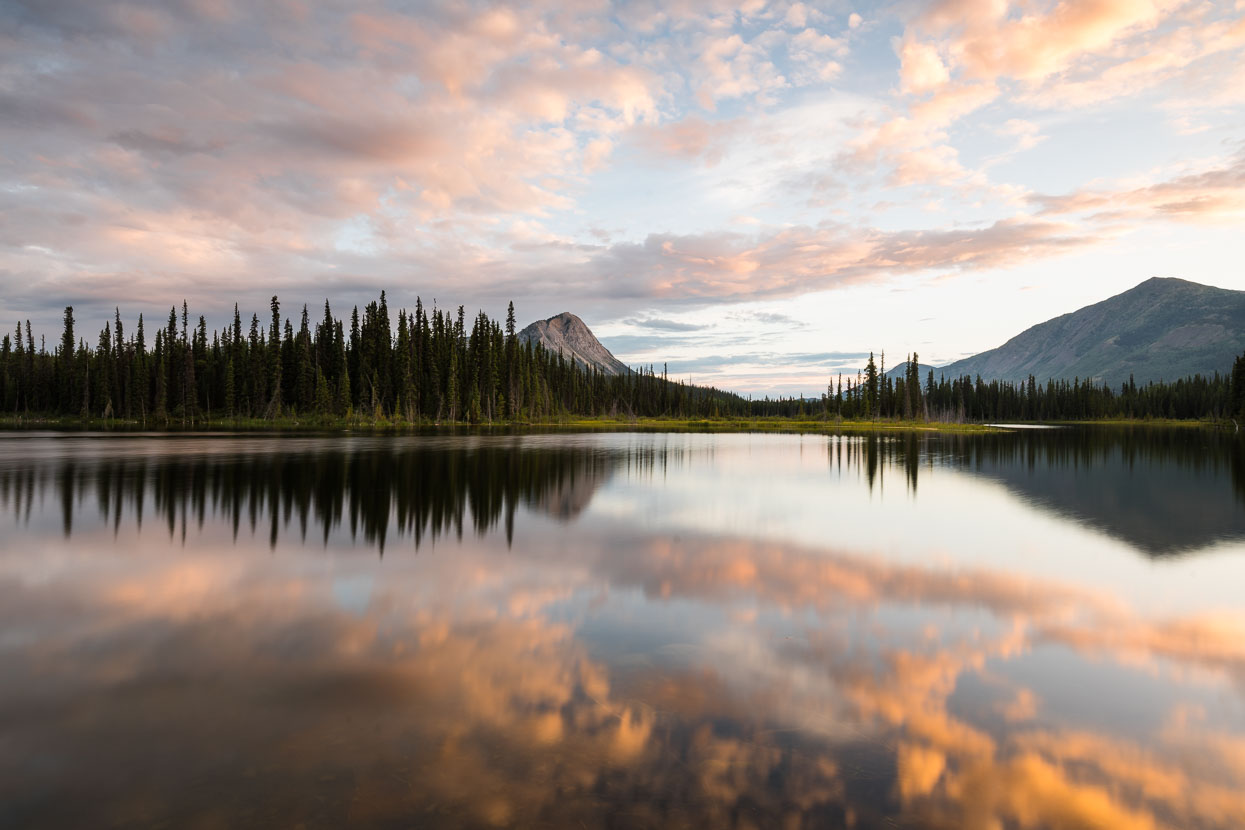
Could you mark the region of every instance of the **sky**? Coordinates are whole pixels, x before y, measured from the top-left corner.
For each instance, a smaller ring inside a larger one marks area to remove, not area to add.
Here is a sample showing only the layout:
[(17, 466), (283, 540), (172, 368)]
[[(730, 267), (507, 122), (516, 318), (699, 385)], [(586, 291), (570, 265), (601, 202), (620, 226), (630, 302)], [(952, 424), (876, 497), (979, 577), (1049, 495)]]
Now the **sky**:
[(28, 318), (54, 343), (64, 306), (73, 304), (80, 333), (97, 331), (118, 307), (129, 326), (140, 313), (160, 321), (183, 299), (215, 329), (231, 319), (233, 306), (263, 316), (274, 293), (292, 317), (329, 299), (339, 317), (385, 291), (392, 311), (422, 301), (501, 316), (512, 299), (521, 324), (565, 311), (578, 313), (614, 353), (630, 365), (667, 364), (671, 376), (752, 394), (817, 394), (838, 371), (855, 371), (869, 352), (885, 353), (888, 368), (915, 352), (935, 366), (999, 345), (1025, 328), (1163, 275), (1245, 290), (1245, 0), (943, 0), (884, 3), (564, 1), (509, 5), (371, 0), (0, 0), (0, 331)]

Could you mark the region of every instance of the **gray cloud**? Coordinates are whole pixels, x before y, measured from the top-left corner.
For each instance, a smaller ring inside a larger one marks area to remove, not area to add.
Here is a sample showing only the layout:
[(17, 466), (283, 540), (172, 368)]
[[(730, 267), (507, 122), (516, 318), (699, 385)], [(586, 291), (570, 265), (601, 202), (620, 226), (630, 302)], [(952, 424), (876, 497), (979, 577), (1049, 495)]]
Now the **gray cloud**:
[[(701, 69), (695, 60), (646, 66), (636, 54), (602, 48), (626, 41), (624, 26), (640, 11), (547, 3), (513, 8), (426, 4), (406, 13), (381, 0), (304, 4), (293, 0), (134, 2), (98, 0), (0, 0), (0, 288), (0, 318), (31, 318), (54, 330), (62, 306), (73, 303), (84, 319), (106, 319), (117, 304), (128, 317), (157, 314), (185, 298), (212, 320), (223, 320), (234, 304), (262, 311), (273, 293), (294, 306), (328, 297), (344, 308), (388, 290), (392, 306), (413, 306), (416, 293), (449, 304), (466, 301), (497, 314), (513, 298), (524, 316), (561, 311), (569, 305), (600, 320), (622, 319), (657, 302), (680, 308), (781, 298), (930, 270), (951, 273), (1004, 267), (1083, 248), (1106, 237), (1068, 222), (1022, 216), (970, 228), (889, 230), (830, 222), (758, 229), (754, 232), (654, 233), (621, 241), (614, 230), (569, 239), (525, 224), (573, 207), (589, 171), (588, 144), (642, 140), (674, 157), (713, 161), (742, 126), (738, 120), (664, 122), (662, 114)], [(665, 12), (670, 29), (707, 25), (702, 12), (681, 7)], [(658, 332), (693, 333), (696, 325), (654, 316), (637, 324)], [(742, 77), (743, 57), (728, 65), (735, 87), (765, 89), (764, 76)], [(787, 316), (757, 311), (749, 321), (780, 328), (799, 324)], [(748, 60), (759, 73), (775, 69), (750, 51)], [(728, 170), (716, 182), (722, 188), (737, 178)]]
[(643, 352), (659, 349), (671, 349), (699, 345), (703, 342), (700, 338), (678, 337), (672, 337), (657, 335), (624, 335), (605, 336), (600, 338), (601, 342), (612, 352), (620, 354)]
[(687, 359), (677, 358), (669, 361), (669, 371), (679, 373), (704, 372), (722, 368), (750, 365), (774, 367), (827, 368), (834, 367), (836, 371), (845, 362), (867, 360), (868, 352), (837, 352), (798, 353), (756, 352), (726, 356), (716, 355)]
[(789, 329), (805, 329), (809, 327), (807, 323), (800, 321), (789, 315), (781, 313), (761, 311), (741, 311), (731, 313), (730, 318), (746, 322), (755, 322), (767, 325), (780, 326)]
[(157, 157), (172, 156), (179, 156), (197, 153), (215, 153), (224, 147), (224, 142), (220, 141), (197, 143), (176, 131), (171, 131), (163, 135), (155, 135), (139, 130), (124, 130), (109, 137), (111, 141), (126, 149)]
[(692, 332), (712, 328), (712, 324), (695, 324), (657, 318), (636, 318), (632, 317), (621, 321), (630, 325), (663, 331), (678, 332)]

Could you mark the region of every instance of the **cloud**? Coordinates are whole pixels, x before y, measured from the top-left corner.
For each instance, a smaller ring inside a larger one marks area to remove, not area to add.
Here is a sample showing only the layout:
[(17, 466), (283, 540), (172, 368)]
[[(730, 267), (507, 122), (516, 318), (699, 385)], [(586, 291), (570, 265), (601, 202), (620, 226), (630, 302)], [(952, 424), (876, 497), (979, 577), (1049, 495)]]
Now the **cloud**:
[(819, 383), (824, 384), (826, 367), (838, 367), (846, 363), (854, 367), (866, 359), (869, 353), (842, 351), (814, 353), (741, 352), (727, 356), (709, 356), (698, 358), (673, 359), (667, 362), (671, 372), (682, 374), (691, 373), (701, 374), (728, 367), (733, 368), (732, 377), (759, 367), (779, 370), (797, 366), (804, 370), (815, 369)]
[[(1068, 195), (1026, 194), (1034, 182), (995, 182), (990, 175), (1020, 175), (1022, 165), (996, 162), (1060, 136), (1057, 111), (1162, 84), (1156, 105), (1180, 130), (1223, 130), (1225, 108), (1238, 105), (1245, 27), (1236, 8), (1125, 0), (1091, 4), (952, 1), (882, 10), (875, 19), (800, 3), (539, 3), (526, 5), (255, 2), (184, 0), (170, 2), (13, 2), (0, 27), (0, 271), (0, 314), (56, 324), (57, 308), (73, 302), (84, 316), (151, 310), (186, 298), (211, 319), (237, 302), (258, 310), (273, 292), (298, 300), (329, 296), (347, 307), (387, 288), (398, 303), (413, 303), (414, 294), (464, 300), (497, 313), (509, 299), (591, 305), (610, 320), (634, 315), (638, 299), (708, 305), (726, 299), (778, 298), (927, 271), (951, 274), (1010, 267), (1102, 242), (1151, 214), (1197, 223), (1240, 216), (1233, 167), (1210, 179), (1074, 188)], [(894, 206), (872, 226), (870, 205)]]
[[(187, 298), (199, 311), (230, 310), (234, 299), (258, 309), (273, 292), (295, 300), (329, 295), (336, 303), (362, 300), (400, 282), (416, 289), (395, 293), (393, 303), (413, 304), (415, 291), (440, 298), (469, 284), (478, 302), (501, 303), (519, 296), (538, 302), (573, 296), (601, 307), (631, 307), (640, 300), (704, 304), (727, 300), (777, 298), (926, 272), (958, 273), (1010, 266), (1083, 248), (1110, 238), (1064, 222), (1020, 216), (977, 228), (886, 231), (838, 224), (761, 229), (753, 233), (651, 234), (638, 242), (578, 244), (517, 229), (497, 229), (482, 239), (450, 222), (404, 233), (405, 224), (381, 217), (365, 227), (364, 243), (381, 245), (383, 257), (335, 240), (306, 237), (307, 225), (267, 227), (260, 246), (238, 224), (265, 221), (258, 205), (241, 205), (227, 191), (219, 197), (238, 212), (236, 218), (209, 220), (189, 208), (141, 211), (110, 200), (77, 193), (66, 203), (36, 210), (23, 200), (10, 223), (0, 228), (0, 243), (10, 247), (0, 278), (8, 303), (17, 308), (41, 308), (55, 294), (52, 307), (81, 303), (84, 319), (93, 313), (110, 315), (119, 297), (167, 298), (156, 307)], [(67, 222), (76, 228), (71, 238), (59, 231)], [(18, 196), (0, 193), (0, 208)], [(96, 220), (85, 224), (74, 217), (94, 213)], [(341, 199), (362, 198), (348, 190), (338, 194)], [(181, 284), (170, 297), (170, 282)]]
[(789, 6), (784, 17), (784, 22), (787, 26), (798, 29), (803, 29), (808, 22), (809, 10), (803, 3), (797, 2)]
[(921, 94), (937, 88), (945, 84), (951, 78), (948, 70), (934, 45), (905, 40), (900, 48), (899, 53), (901, 64), (901, 80), (904, 91), (910, 94)]
[(888, 184), (893, 187), (905, 187), (918, 184), (934, 184), (979, 190), (988, 186), (983, 174), (964, 168), (958, 161), (958, 151), (946, 141), (948, 127), (961, 118), (981, 108), (999, 96), (999, 89), (992, 83), (956, 82), (937, 87), (930, 96), (913, 102), (908, 113), (877, 123), (870, 123), (837, 158), (836, 165), (840, 170), (858, 172), (877, 166), (890, 169)]
[(1039, 81), (1064, 70), (1082, 56), (1104, 50), (1122, 38), (1152, 27), (1181, 5), (1180, 0), (1104, 0), (1090, 4), (1061, 1), (1018, 15), (1013, 15), (1012, 3), (998, 0), (941, 0), (932, 5), (919, 22), (921, 27), (937, 33), (954, 29), (948, 51), (955, 56), (955, 64), (969, 77), (992, 79), (1005, 76), (1028, 82)]
[[(693, 824), (726, 825), (743, 804), (759, 821), (797, 809), (916, 826), (1086, 828), (1237, 826), (1245, 815), (1245, 742), (1219, 703), (1234, 700), (1219, 676), (1245, 684), (1245, 619), (1238, 610), (1163, 618), (1124, 602), (1114, 591), (987, 566), (890, 560), (873, 550), (800, 545), (721, 534), (655, 532), (630, 518), (635, 488), (619, 487), (594, 522), (580, 523), (575, 545), (549, 545), (535, 536), (506, 549), (496, 536), (467, 534), (447, 556), (388, 556), (383, 578), (341, 538), (331, 540), (335, 568), (303, 567), (296, 556), (257, 557), (216, 542), (231, 507), (208, 498), (208, 520), (173, 557), (163, 532), (116, 540), (107, 503), (89, 497), (74, 540), (46, 539), (35, 581), (26, 555), (0, 555), (0, 623), (22, 634), (6, 649), (0, 703), (12, 714), (0, 790), (10, 804), (52, 811), (90, 804), (92, 820), (116, 824), (133, 816), (132, 770), (144, 771), (143, 815), (155, 820), (205, 808), (181, 782), (211, 783), (213, 816), (225, 824), (263, 804), (286, 824), (347, 806), (358, 821), (388, 823), (431, 807), (479, 824), (594, 823), (670, 795)], [(1073, 702), (1102, 696), (1099, 687), (1063, 683), (1088, 665), (1110, 662), (1121, 687), (1141, 683), (1170, 715), (1126, 730), (1078, 728), (1029, 688), (1006, 683), (1017, 719), (1000, 721), (975, 685), (1019, 665), (1029, 676), (1049, 679), (1050, 647), (1058, 648), (1060, 690), (1080, 689)], [(639, 480), (696, 462), (698, 450), (680, 442), (636, 465), (614, 456), (618, 474)], [(601, 633), (634, 623), (638, 607), (662, 648), (635, 649)], [(76, 798), (46, 784), (47, 770), (24, 762), (34, 751), (55, 754)], [(847, 438), (830, 446), (848, 455), (848, 472), (868, 464), (866, 443)], [(309, 814), (303, 800), (276, 798), (314, 778), (321, 799)], [(36, 485), (78, 503), (81, 493), (49, 474)], [(312, 522), (343, 517), (332, 499), (309, 503)], [(255, 763), (254, 775), (221, 777), (239, 751)], [(260, 532), (283, 511), (277, 498), (258, 503)], [(124, 783), (108, 772), (122, 739), (128, 740)], [(342, 602), (343, 585), (366, 585), (362, 602)]]
[(788, 81), (779, 71), (762, 46), (745, 40), (736, 32), (726, 36), (706, 39), (700, 49), (697, 79), (699, 83), (698, 100), (703, 108), (714, 111), (718, 101), (775, 91), (788, 85)]
[(622, 321), (630, 325), (663, 331), (676, 332), (688, 332), (697, 331), (712, 327), (712, 324), (697, 324), (657, 318), (630, 318)]
[[(895, 48), (899, 57), (901, 104), (888, 120), (876, 124), (856, 140), (840, 162), (891, 168), (888, 185), (899, 188), (922, 183), (985, 187), (985, 178), (948, 161), (957, 153), (947, 142), (947, 128), (1006, 94), (1011, 101), (1062, 112), (1137, 93), (1160, 85), (1180, 83), (1185, 89), (1168, 89), (1166, 105), (1176, 109), (1222, 106), (1232, 98), (1245, 42), (1245, 20), (1223, 8), (1190, 5), (1180, 0), (1104, 0), (1092, 4), (1061, 1), (1027, 4), (1001, 0), (937, 0), (907, 22)], [(1209, 62), (1218, 57), (1225, 61), (1209, 72)], [(1018, 151), (1033, 146), (1022, 138)]]
[(601, 252), (586, 263), (617, 295), (677, 300), (738, 299), (791, 296), (848, 284), (881, 280), (896, 275), (938, 270), (961, 271), (1004, 267), (1041, 256), (1055, 255), (1098, 242), (1097, 238), (1069, 224), (1018, 217), (975, 229), (888, 232), (838, 226), (791, 228), (763, 235), (721, 233), (691, 236), (651, 235), (642, 243), (619, 243)]
[(1017, 141), (1015, 152), (1031, 149), (1046, 138), (1040, 134), (1040, 128), (1034, 123), (1017, 118), (1013, 118), (1004, 123), (998, 130), (1000, 135), (1015, 137)]
[(612, 353), (630, 355), (641, 354), (660, 349), (667, 349), (671, 347), (699, 344), (703, 341), (699, 338), (672, 336), (660, 334), (655, 335), (639, 334), (621, 334), (617, 335), (602, 335), (600, 339)]
[(682, 162), (702, 161), (708, 167), (716, 166), (727, 152), (729, 142), (740, 132), (743, 126), (742, 122), (736, 119), (726, 121), (710, 122), (698, 116), (690, 116), (681, 120), (658, 126), (642, 126), (635, 129), (632, 134), (642, 148), (657, 156), (669, 158)]
[(830, 57), (843, 58), (847, 56), (848, 48), (844, 40), (835, 38), (811, 28), (805, 28), (789, 40), (787, 49), (789, 58), (794, 65), (793, 80), (796, 84), (801, 86), (833, 80), (842, 72), (842, 64)]
[[(610, 169), (620, 144), (632, 139), (664, 157), (718, 164), (727, 156), (744, 120), (687, 115), (697, 93), (717, 103), (768, 95), (790, 85), (777, 63), (828, 78), (848, 47), (821, 30), (825, 18), (812, 8), (784, 6), (792, 31), (756, 27), (768, 12), (724, 3), (618, 7), (614, 17), (594, 5), (471, 6), (426, 4), (413, 14), (380, 2), (306, 5), (286, 0), (248, 4), (209, 0), (162, 4), (59, 2), (17, 4), (0, 25), (3, 76), (14, 79), (0, 94), (0, 182), (5, 220), (0, 230), (0, 277), (6, 289), (4, 312), (39, 316), (39, 304), (81, 302), (89, 306), (188, 297), (208, 312), (276, 292), (320, 296), (334, 289), (347, 303), (400, 278), (418, 277), (428, 292), (504, 292), (517, 297), (530, 267), (562, 268), (558, 252), (582, 252), (585, 245), (561, 232), (531, 229), (575, 210), (589, 177)], [(633, 38), (628, 27), (654, 27), (652, 36)]]
[[(74, 38), (64, 16), (20, 17), (13, 34), (27, 42), (9, 61), (15, 68), (35, 59), (36, 49), (52, 49), (58, 58), (47, 72), (28, 73), (7, 106), (42, 120), (57, 116), (62, 122), (54, 146), (36, 144), (20, 120), (5, 120), (11, 160), (26, 160), (25, 180), (42, 180), (45, 193), (72, 187), (142, 208), (170, 199), (206, 218), (238, 222), (237, 214), (210, 200), (202, 184), (210, 179), (213, 191), (233, 193), (238, 204), (260, 204), (265, 226), (238, 228), (251, 237), (281, 223), (295, 228), (323, 215), (356, 212), (427, 217), (454, 212), (534, 211), (567, 202), (552, 190), (564, 179), (550, 172), (600, 163), (603, 135), (654, 115), (661, 82), (644, 69), (612, 60), (598, 50), (549, 37), (544, 13), (497, 10), (478, 17), (430, 12), (415, 20), (364, 7), (345, 19), (328, 7), (302, 16), (259, 5), (205, 31), (190, 17), (170, 16), (165, 25), (178, 36), (154, 56), (137, 47), (153, 36), (126, 26), (102, 27), (93, 38)], [(99, 176), (101, 138), (113, 141), (136, 174), (127, 181)], [(253, 33), (270, 31), (290, 49), (262, 49)], [(574, 122), (584, 140), (572, 140), (571, 121), (586, 113), (597, 117)], [(39, 101), (69, 101), (76, 110), (50, 108)], [(330, 45), (326, 31), (340, 32)]]
[(1118, 221), (1122, 219), (1162, 219), (1182, 221), (1230, 221), (1245, 215), (1245, 151), (1220, 165), (1140, 187), (1126, 187), (1114, 190), (1084, 189), (1060, 196), (1033, 194), (1029, 200), (1039, 207), (1041, 215), (1050, 216), (1085, 212), (1097, 221)]
[(941, 53), (951, 56), (951, 69), (961, 78), (997, 83), (1007, 80), (1019, 82), (1020, 99), (1055, 109), (1087, 106), (1113, 97), (1131, 95), (1179, 76), (1210, 56), (1240, 50), (1245, 44), (1245, 22), (1225, 8), (1193, 6), (1180, 0), (1107, 0), (1095, 3), (1050, 2), (1030, 6), (999, 0), (945, 0), (932, 4), (909, 28), (909, 40), (921, 33), (933, 39)]
[(795, 318), (790, 315), (782, 313), (758, 310), (752, 311), (736, 311), (729, 314), (729, 318), (745, 322), (755, 322), (765, 325), (782, 327), (787, 329), (798, 328), (807, 328), (808, 324)]

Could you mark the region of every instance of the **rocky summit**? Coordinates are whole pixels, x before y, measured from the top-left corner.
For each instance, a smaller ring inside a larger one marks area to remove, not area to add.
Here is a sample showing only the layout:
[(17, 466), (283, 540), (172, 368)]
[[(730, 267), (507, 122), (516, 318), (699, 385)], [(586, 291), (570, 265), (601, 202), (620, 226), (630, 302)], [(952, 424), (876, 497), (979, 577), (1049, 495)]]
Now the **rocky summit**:
[(606, 375), (621, 375), (629, 372), (628, 367), (616, 358), (600, 342), (585, 323), (575, 314), (566, 312), (531, 324), (519, 333), (520, 343), (535, 343), (554, 353), (561, 352), (563, 356), (585, 367), (593, 367)]

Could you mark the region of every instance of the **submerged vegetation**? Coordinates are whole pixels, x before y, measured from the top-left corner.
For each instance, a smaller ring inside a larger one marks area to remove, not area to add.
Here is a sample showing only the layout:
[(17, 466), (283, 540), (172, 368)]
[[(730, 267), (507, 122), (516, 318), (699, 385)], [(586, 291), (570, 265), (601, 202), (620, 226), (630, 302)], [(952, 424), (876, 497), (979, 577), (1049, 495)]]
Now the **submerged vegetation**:
[(41, 338), (38, 348), (29, 320), (0, 342), (0, 409), (8, 423), (124, 423), (160, 427), (250, 426), (260, 428), (298, 427), (401, 426), (452, 423), (685, 423), (707, 420), (753, 427), (775, 422), (864, 428), (1001, 421), (1066, 421), (1121, 419), (1223, 420), (1245, 412), (1245, 356), (1237, 359), (1230, 375), (1193, 376), (1170, 383), (1123, 384), (1119, 390), (1087, 380), (1014, 383), (970, 377), (920, 377), (917, 355), (910, 355), (902, 377), (889, 377), (873, 357), (856, 377), (835, 377), (819, 397), (753, 398), (672, 380), (650, 367), (610, 376), (517, 338), (512, 303), (504, 326), (480, 311), (468, 325), (461, 305), (455, 313), (417, 303), (414, 311), (399, 310), (395, 332), (384, 292), (376, 302), (352, 310), (348, 327), (325, 302), (323, 318), (313, 323), (304, 305), (297, 329), (273, 296), (267, 325), (254, 314), (245, 329), (236, 305), (232, 325), (209, 334), (204, 316), (192, 326), (188, 307), (174, 308), (150, 341), (142, 316), (128, 336), (119, 313), (100, 330), (94, 348), (77, 335), (73, 307), (66, 307), (60, 344), (50, 351)]

